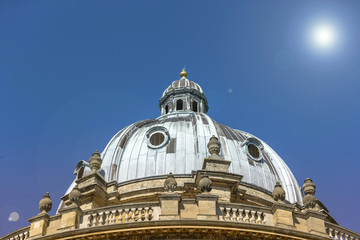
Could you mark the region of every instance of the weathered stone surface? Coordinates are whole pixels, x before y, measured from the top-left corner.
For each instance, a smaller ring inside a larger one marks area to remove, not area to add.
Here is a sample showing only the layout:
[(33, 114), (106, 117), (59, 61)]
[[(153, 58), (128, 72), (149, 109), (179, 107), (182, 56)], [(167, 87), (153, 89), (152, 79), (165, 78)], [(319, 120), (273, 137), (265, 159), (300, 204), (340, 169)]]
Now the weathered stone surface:
[(285, 199), (285, 192), (280, 183), (281, 182), (277, 182), (272, 193), (273, 197), (275, 201), (279, 201), (283, 202)]
[(50, 211), (52, 207), (52, 202), (50, 198), (48, 191), (44, 196), (39, 202), (39, 208), (41, 213), (46, 213)]
[(170, 192), (172, 192), (176, 190), (177, 184), (176, 180), (171, 172), (170, 172), (167, 178), (164, 183), (164, 187), (165, 191)]

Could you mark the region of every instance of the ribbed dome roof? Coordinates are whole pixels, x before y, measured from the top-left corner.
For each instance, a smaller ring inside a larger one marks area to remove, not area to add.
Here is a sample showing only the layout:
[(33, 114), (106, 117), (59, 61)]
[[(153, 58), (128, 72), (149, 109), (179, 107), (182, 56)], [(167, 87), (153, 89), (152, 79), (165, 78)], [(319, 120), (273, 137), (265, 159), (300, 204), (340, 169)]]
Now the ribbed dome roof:
[(162, 176), (171, 172), (176, 175), (183, 174), (191, 175), (192, 170), (201, 170), (204, 158), (209, 156), (207, 144), (212, 135), (218, 137), (222, 147), (220, 154), (227, 160), (232, 161), (228, 172), (243, 175), (243, 182), (272, 192), (277, 181), (280, 181), (286, 192), (287, 201), (301, 203), (301, 195), (299, 186), (292, 173), (283, 160), (263, 141), (248, 133), (236, 130), (216, 122), (205, 113), (185, 112), (180, 113), (176, 112), (153, 119), (146, 120), (135, 123), (123, 129), (112, 138), (102, 153), (103, 162), (102, 168), (105, 172), (105, 180), (121, 182), (147, 177)]
[(193, 89), (203, 94), (203, 91), (201, 87), (196, 83), (187, 79), (188, 78), (183, 77), (182, 78), (173, 82), (172, 83), (163, 93), (162, 96), (163, 97), (169, 92), (176, 89), (182, 89), (184, 88)]

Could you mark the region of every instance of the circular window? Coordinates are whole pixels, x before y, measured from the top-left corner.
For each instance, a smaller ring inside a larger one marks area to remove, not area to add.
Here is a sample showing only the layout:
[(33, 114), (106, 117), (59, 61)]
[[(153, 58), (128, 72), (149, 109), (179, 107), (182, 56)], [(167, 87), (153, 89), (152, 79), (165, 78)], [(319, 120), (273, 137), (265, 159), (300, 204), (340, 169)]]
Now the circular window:
[(259, 151), (258, 147), (253, 144), (249, 144), (248, 147), (248, 153), (255, 159), (259, 159), (260, 155), (260, 151)]
[(164, 146), (169, 142), (170, 138), (170, 136), (167, 129), (161, 126), (156, 126), (158, 127), (154, 127), (148, 130), (146, 134), (147, 138), (147, 144), (149, 148), (155, 149), (160, 148)]
[(256, 161), (261, 161), (262, 157), (263, 159), (262, 151), (264, 148), (263, 144), (257, 139), (253, 137), (248, 137), (241, 145), (241, 147), (245, 147), (245, 149), (244, 149), (248, 157), (249, 158)]
[(162, 144), (164, 142), (165, 138), (164, 134), (159, 132), (155, 132), (157, 133), (152, 134), (149, 140), (152, 145), (154, 146), (158, 146)]

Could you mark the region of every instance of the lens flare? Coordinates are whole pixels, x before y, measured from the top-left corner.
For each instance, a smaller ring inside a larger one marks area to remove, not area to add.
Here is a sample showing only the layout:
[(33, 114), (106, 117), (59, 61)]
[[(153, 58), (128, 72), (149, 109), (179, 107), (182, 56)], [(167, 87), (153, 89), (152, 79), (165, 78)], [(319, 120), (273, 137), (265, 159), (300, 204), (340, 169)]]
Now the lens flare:
[(304, 6), (295, 14), (289, 26), (289, 43), (292, 54), (299, 63), (312, 70), (319, 71), (332, 71), (345, 66), (353, 59), (358, 49), (360, 41), (359, 40), (360, 32), (358, 20), (350, 10), (336, 1), (314, 1)]

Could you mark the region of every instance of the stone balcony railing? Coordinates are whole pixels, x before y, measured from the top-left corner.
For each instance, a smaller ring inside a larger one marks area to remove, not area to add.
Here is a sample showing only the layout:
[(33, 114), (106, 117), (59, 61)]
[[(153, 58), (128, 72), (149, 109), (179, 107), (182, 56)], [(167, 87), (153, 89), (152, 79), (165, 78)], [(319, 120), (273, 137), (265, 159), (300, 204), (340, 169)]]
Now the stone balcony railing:
[(29, 234), (30, 226), (26, 226), (28, 227), (24, 227), (13, 232), (2, 237), (1, 239), (8, 240), (24, 240), (29, 238)]
[(360, 240), (360, 234), (358, 234), (345, 228), (338, 225), (326, 222), (325, 221), (325, 225), (326, 231), (329, 235), (330, 238), (340, 240)]
[(84, 211), (82, 221), (80, 224), (79, 228), (86, 228), (96, 226), (134, 222), (149, 221), (159, 220), (160, 207), (158, 202), (151, 203), (129, 204), (118, 205), (110, 207), (106, 207)]
[[(148, 222), (154, 222), (158, 221), (162, 224), (172, 224), (172, 219), (165, 219), (161, 217), (164, 212), (162, 212), (164, 205), (159, 204), (159, 202), (148, 202), (146, 203), (141, 203), (125, 204), (86, 210), (81, 211), (78, 224), (71, 228), (65, 229), (61, 227), (62, 214), (53, 216), (49, 220), (49, 224), (53, 227), (58, 226), (55, 231), (45, 232), (42, 236), (50, 234), (63, 233), (77, 229), (81, 231), (86, 231), (94, 227), (114, 227), (120, 224)], [(217, 202), (216, 207), (216, 211), (214, 218), (210, 219), (215, 224), (216, 221), (223, 222), (228, 222), (234, 226), (239, 225), (239, 227), (252, 225), (256, 228), (261, 227), (261, 225), (273, 228), (276, 227), (284, 228), (284, 225), (278, 226), (279, 220), (276, 220), (278, 214), (274, 208), (269, 208), (236, 203)], [(360, 235), (347, 229), (335, 224), (325, 222), (326, 235), (324, 230), (324, 237), (328, 235), (329, 239), (346, 240), (360, 240)], [(30, 226), (18, 230), (1, 238), (0, 240), (20, 240), (31, 239), (30, 234)], [(194, 211), (193, 217), (189, 218), (189, 215), (186, 215), (185, 219), (193, 221), (201, 221), (205, 219), (199, 218), (199, 211)], [(182, 213), (183, 209), (178, 209), (178, 217), (173, 220), (182, 220)], [(59, 220), (58, 224), (51, 223)], [(285, 212), (279, 212), (282, 214)]]
[(272, 217), (271, 210), (266, 208), (256, 207), (246, 205), (238, 204), (230, 204), (220, 203), (219, 206), (221, 213), (219, 216), (219, 220), (222, 221), (229, 221), (236, 222), (260, 224), (267, 225), (271, 225), (272, 221)]

